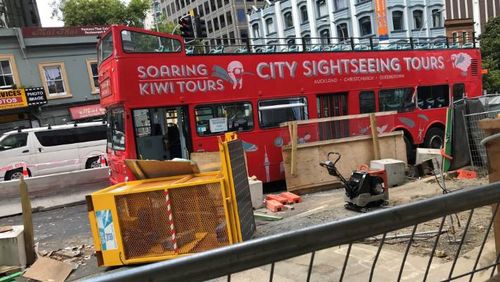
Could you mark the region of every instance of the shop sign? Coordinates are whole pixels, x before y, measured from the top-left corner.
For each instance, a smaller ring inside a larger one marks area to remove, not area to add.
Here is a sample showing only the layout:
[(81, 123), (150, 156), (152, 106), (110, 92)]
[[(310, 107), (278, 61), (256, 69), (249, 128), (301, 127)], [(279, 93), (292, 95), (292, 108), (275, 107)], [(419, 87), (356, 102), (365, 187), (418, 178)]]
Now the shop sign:
[(42, 87), (37, 87), (33, 88), (26, 88), (25, 90), (28, 106), (35, 106), (47, 104), (47, 99), (45, 93), (45, 89)]
[(12, 89), (10, 90), (0, 90), (0, 110), (5, 110), (19, 108), (27, 107), (28, 106), (27, 101), (25, 94), (25, 90), (23, 89)]
[(75, 107), (70, 108), (70, 113), (73, 120), (83, 119), (91, 117), (101, 116), (105, 114), (105, 109), (100, 106), (99, 104), (94, 104), (96, 105), (90, 105)]

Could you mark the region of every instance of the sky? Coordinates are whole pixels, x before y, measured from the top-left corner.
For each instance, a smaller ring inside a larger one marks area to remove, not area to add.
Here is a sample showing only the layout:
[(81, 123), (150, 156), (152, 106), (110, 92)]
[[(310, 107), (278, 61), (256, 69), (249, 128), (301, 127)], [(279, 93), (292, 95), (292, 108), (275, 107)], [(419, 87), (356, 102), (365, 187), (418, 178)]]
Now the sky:
[(54, 0), (36, 0), (37, 4), (42, 27), (59, 27), (63, 26), (63, 22), (56, 19), (51, 19), (51, 14), (52, 10), (49, 4)]
[[(51, 16), (52, 9), (49, 4), (55, 0), (36, 0), (38, 8), (40, 18), (42, 25), (42, 27), (61, 27), (65, 24), (63, 22), (56, 19), (52, 19)], [(122, 2), (127, 3), (130, 1), (128, 0), (122, 0)], [(57, 3), (60, 0), (56, 0)]]

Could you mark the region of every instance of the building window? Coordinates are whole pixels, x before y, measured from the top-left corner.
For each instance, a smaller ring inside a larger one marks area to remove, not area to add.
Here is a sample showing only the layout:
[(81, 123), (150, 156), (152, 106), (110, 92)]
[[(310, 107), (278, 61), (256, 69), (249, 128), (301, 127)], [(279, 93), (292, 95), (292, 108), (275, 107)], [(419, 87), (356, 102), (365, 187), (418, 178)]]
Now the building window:
[(347, 23), (341, 23), (339, 24), (338, 24), (336, 28), (337, 28), (337, 37), (338, 37), (340, 41), (344, 41), (348, 40), (349, 36), (348, 27), (347, 28)]
[(325, 44), (330, 44), (330, 31), (327, 29), (323, 29), (325, 30), (321, 30), (320, 33), (321, 43), (327, 45)]
[(467, 32), (465, 31), (463, 32), (462, 33), (462, 43), (466, 43), (468, 41), (467, 38)]
[(212, 21), (207, 21), (207, 24), (208, 32), (211, 33), (213, 32), (213, 26)]
[(317, 14), (319, 18), (327, 15), (328, 14), (328, 10), (326, 2), (326, 0), (317, 0), (316, 2), (317, 10)]
[(346, 0), (334, 0), (335, 9), (338, 10), (344, 9), (347, 8), (347, 4)]
[(204, 3), (204, 6), (205, 14), (209, 14), (210, 12), (209, 5), (208, 1)]
[(47, 98), (51, 99), (71, 97), (71, 96), (67, 82), (67, 78), (65, 70), (64, 63), (60, 62), (61, 63), (49, 63), (39, 64), (39, 69), (43, 85), (47, 94)]
[(432, 9), (433, 21), (433, 27), (436, 28), (442, 27), (442, 17), (441, 10), (435, 9), (433, 11)]
[(275, 32), (275, 28), (274, 23), (272, 18), (267, 18), (265, 21), (266, 24), (267, 34), (270, 34)]
[(225, 19), (223, 13), (221, 16), (220, 14), (219, 20), (220, 22), (221, 28), (224, 28), (226, 25)]
[(453, 31), (452, 36), (453, 43), (457, 43), (458, 40), (457, 39), (458, 36), (456, 32), (454, 32)]
[(416, 10), (414, 11), (413, 12), (413, 17), (414, 25), (414, 29), (419, 29), (423, 27), (423, 11), (421, 10)]
[(200, 17), (204, 16), (204, 12), (203, 7), (204, 6), (200, 5), (198, 7), (198, 12), (199, 16), (202, 16)]
[(214, 29), (215, 31), (219, 30), (219, 23), (218, 18), (214, 18), (213, 21), (214, 25)]
[(226, 13), (227, 24), (230, 25), (232, 24), (232, 16), (230, 11)]
[(0, 55), (0, 89), (14, 88), (13, 87), (14, 85), (20, 83), (18, 78), (17, 71), (15, 64), (14, 57), (13, 55)]
[(223, 4), (222, 5), (222, 0), (217, 0), (217, 4), (218, 8), (222, 8)]
[(259, 25), (257, 24), (253, 24), (252, 26), (252, 30), (254, 38), (260, 38), (261, 36), (260, 37)]
[(98, 69), (97, 60), (87, 60), (87, 69), (89, 76), (90, 80), (91, 90), (92, 94), (98, 94), (99, 92), (98, 72)]
[(284, 20), (285, 28), (291, 28), (293, 25), (293, 21), (291, 12), (288, 12), (284, 13)]
[(371, 19), (369, 16), (366, 16), (359, 19), (360, 32), (361, 36), (364, 36), (372, 34), (372, 30)]
[(307, 34), (303, 36), (303, 45), (306, 46), (310, 46), (312, 44), (311, 37), (309, 34)]
[(246, 14), (244, 9), (237, 9), (237, 18), (239, 23), (245, 23), (247, 21)]
[(295, 44), (295, 39), (293, 38), (288, 38), (286, 42), (287, 42), (287, 45), (288, 47), (295, 46), (296, 42)]
[(403, 29), (403, 12), (401, 11), (393, 11), (392, 14), (393, 30), (396, 31), (402, 31)]
[(308, 18), (307, 7), (308, 6), (304, 5), (300, 7), (301, 21), (302, 23), (306, 23), (308, 22)]

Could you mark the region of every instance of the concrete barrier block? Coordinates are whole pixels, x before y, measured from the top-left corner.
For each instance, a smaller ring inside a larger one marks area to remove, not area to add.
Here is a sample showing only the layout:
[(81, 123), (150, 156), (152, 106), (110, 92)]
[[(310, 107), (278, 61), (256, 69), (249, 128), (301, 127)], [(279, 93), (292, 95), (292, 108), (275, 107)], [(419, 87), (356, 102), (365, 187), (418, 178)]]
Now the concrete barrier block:
[(256, 180), (249, 178), (249, 184), (250, 188), (251, 200), (253, 208), (257, 209), (262, 207), (263, 205), (263, 186), (262, 181)]
[(422, 163), (424, 161), (431, 159), (436, 158), (441, 169), (442, 165), (442, 158), (440, 150), (440, 149), (419, 148), (418, 148), (417, 147), (416, 164)]
[(12, 226), (13, 230), (1, 233), (0, 234), (0, 265), (15, 266), (26, 266), (26, 260), (25, 245), (23, 235), (23, 231), (24, 229), (22, 225)]

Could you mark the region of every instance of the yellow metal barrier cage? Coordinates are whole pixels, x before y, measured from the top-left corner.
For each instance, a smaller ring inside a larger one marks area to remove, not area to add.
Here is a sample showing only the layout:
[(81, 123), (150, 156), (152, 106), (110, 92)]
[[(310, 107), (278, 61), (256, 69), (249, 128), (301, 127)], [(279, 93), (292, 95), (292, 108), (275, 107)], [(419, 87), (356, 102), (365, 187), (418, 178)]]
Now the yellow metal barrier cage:
[(255, 223), (251, 203), (243, 148), (241, 142), (234, 133), (227, 133), (224, 140), (219, 140), (221, 163), (220, 171), (175, 176), (134, 181), (117, 184), (93, 193), (87, 197), (88, 214), (98, 262), (98, 266), (111, 266), (150, 262), (174, 258), (233, 244), (251, 238), (255, 230)]

